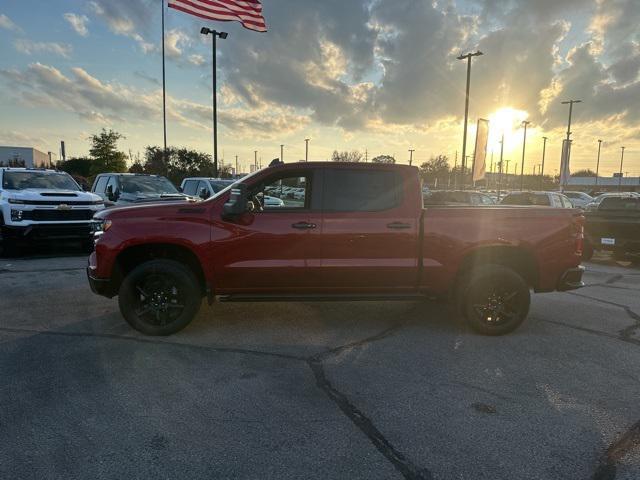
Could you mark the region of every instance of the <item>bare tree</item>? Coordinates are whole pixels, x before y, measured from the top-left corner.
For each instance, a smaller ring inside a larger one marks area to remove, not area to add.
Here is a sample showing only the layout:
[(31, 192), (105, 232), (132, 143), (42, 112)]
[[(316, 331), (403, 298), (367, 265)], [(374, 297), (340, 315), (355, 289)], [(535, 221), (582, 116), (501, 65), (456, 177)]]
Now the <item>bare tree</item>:
[(362, 161), (363, 156), (358, 150), (338, 152), (337, 150), (332, 153), (331, 160), (337, 162), (358, 162)]

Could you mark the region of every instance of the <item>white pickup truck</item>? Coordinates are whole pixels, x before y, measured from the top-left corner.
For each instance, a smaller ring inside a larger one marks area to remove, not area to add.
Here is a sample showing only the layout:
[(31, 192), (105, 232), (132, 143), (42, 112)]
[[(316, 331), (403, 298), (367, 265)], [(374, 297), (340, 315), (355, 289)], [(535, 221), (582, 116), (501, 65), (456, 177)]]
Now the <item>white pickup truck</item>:
[(89, 248), (92, 244), (92, 218), (95, 213), (105, 208), (103, 200), (97, 195), (83, 191), (68, 173), (51, 170), (22, 168), (0, 167), (0, 251), (10, 251), (27, 242), (55, 239), (80, 241)]

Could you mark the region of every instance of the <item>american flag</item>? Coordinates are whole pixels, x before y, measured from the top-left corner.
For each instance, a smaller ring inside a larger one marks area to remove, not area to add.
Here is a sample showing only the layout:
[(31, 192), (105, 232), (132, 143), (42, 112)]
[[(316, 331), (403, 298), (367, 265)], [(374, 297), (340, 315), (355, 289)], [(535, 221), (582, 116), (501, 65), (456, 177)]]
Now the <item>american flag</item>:
[(260, 0), (168, 0), (168, 7), (176, 9), (192, 15), (211, 20), (226, 21), (239, 21), (245, 28), (256, 31), (263, 32), (267, 31), (266, 24), (262, 12), (262, 5)]

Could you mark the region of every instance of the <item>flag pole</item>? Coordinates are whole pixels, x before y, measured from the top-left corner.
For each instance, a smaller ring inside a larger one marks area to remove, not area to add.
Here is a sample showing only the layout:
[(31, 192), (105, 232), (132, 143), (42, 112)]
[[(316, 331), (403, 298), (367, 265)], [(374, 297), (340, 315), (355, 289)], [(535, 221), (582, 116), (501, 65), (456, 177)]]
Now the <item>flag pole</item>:
[(165, 0), (161, 0), (162, 12), (161, 19), (162, 17), (162, 77), (163, 99), (163, 143), (164, 147), (163, 154), (163, 158), (166, 162), (167, 144), (166, 114), (166, 90), (165, 67), (165, 17), (164, 6)]

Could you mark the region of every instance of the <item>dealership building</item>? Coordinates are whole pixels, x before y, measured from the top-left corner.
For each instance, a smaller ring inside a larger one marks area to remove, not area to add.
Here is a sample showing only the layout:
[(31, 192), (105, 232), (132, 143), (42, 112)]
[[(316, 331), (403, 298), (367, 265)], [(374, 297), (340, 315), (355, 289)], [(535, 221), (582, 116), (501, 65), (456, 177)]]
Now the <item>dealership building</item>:
[(50, 166), (50, 158), (48, 154), (40, 151), (32, 147), (24, 147), (0, 146), (0, 166), (22, 166), (30, 168), (44, 168)]

